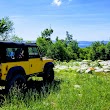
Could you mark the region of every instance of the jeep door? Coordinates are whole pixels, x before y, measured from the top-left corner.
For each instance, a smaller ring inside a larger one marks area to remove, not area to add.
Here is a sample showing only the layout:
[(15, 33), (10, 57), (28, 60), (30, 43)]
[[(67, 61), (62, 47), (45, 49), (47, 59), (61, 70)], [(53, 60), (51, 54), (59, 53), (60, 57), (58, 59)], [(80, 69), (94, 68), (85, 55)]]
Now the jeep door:
[(24, 52), (25, 48), (19, 45), (20, 46), (16, 45), (10, 45), (12, 46), (8, 45), (4, 50), (5, 51), (4, 58), (4, 62), (2, 62), (2, 74), (5, 75), (3, 78), (5, 81), (5, 77), (11, 68), (14, 68), (19, 66), (22, 67), (27, 75), (29, 74), (29, 63), (27, 58), (25, 57), (26, 55), (25, 54), (27, 53)]
[(29, 59), (29, 64), (30, 74), (41, 72), (43, 71), (42, 63), (43, 65), (42, 60), (40, 57), (38, 49), (36, 46), (29, 46), (28, 49), (28, 53), (29, 57), (28, 55)]

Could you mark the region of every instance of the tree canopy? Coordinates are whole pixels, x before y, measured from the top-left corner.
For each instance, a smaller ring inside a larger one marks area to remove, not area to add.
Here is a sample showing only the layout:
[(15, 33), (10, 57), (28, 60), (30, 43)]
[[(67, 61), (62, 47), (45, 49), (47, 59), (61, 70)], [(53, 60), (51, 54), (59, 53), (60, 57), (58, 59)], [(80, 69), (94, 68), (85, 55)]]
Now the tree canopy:
[(41, 31), (41, 36), (47, 39), (49, 39), (52, 33), (53, 33), (53, 29), (50, 28), (49, 30), (48, 28), (46, 29), (42, 32)]
[(17, 42), (22, 43), (23, 42), (23, 38), (19, 37), (16, 35), (12, 35), (11, 39), (10, 40), (14, 42)]
[(0, 40), (4, 41), (9, 40), (10, 36), (9, 34), (11, 33), (14, 28), (13, 27), (13, 22), (7, 17), (0, 19)]

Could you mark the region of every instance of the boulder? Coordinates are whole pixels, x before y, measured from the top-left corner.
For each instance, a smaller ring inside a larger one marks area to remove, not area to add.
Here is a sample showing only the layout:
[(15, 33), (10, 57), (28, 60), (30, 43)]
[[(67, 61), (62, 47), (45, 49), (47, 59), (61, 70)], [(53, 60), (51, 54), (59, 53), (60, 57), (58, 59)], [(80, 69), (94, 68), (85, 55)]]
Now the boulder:
[(107, 64), (106, 66), (102, 66), (103, 69), (107, 69), (110, 70), (110, 68)]
[(103, 71), (105, 72), (110, 72), (110, 70), (106, 69), (106, 70)]
[(95, 70), (95, 72), (103, 72), (104, 71), (103, 68), (102, 68)]

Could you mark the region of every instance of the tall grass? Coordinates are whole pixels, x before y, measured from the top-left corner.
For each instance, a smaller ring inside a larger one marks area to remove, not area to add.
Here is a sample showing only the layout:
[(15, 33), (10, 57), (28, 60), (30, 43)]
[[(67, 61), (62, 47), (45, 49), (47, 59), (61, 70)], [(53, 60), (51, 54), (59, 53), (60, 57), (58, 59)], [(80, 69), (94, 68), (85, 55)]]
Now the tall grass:
[(108, 74), (90, 74), (79, 74), (74, 71), (70, 70), (63, 70), (59, 71), (55, 71), (55, 81), (50, 85), (42, 85), (39, 91), (35, 89), (36, 87), (28, 90), (25, 94), (19, 93), (19, 90), (14, 89), (9, 95), (5, 97), (5, 99), (4, 103), (1, 107), (0, 110), (110, 110), (110, 75)]

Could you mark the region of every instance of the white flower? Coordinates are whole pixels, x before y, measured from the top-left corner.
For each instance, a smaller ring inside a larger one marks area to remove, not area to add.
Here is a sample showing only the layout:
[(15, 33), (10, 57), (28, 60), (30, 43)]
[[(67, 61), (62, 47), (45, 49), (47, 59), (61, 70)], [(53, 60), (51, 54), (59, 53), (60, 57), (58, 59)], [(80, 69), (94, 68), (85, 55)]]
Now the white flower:
[(80, 88), (80, 85), (74, 85), (74, 88)]

